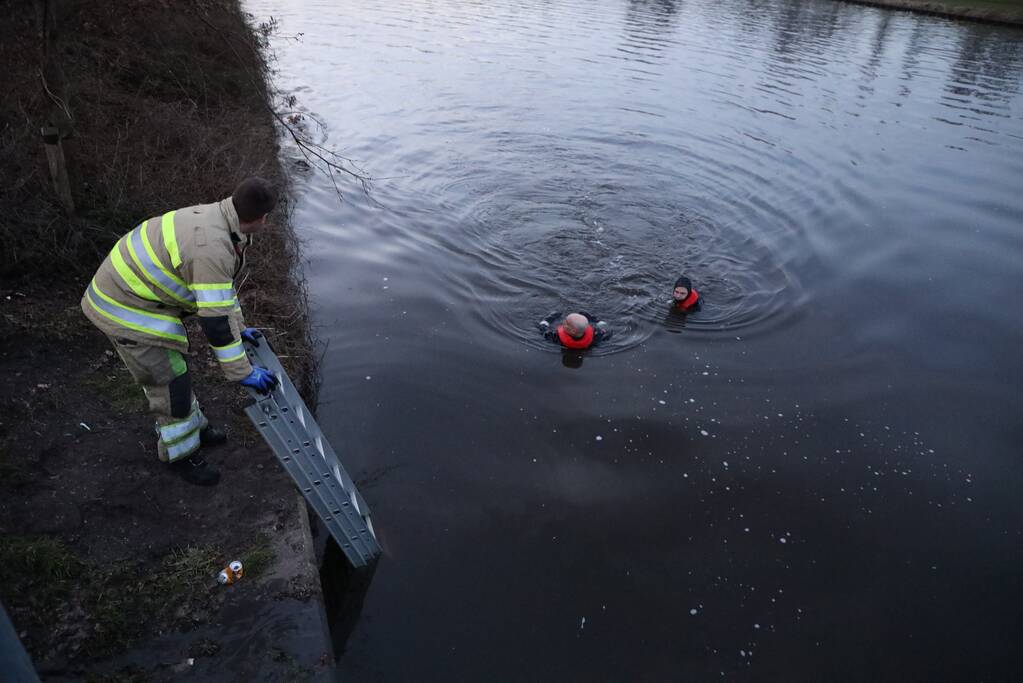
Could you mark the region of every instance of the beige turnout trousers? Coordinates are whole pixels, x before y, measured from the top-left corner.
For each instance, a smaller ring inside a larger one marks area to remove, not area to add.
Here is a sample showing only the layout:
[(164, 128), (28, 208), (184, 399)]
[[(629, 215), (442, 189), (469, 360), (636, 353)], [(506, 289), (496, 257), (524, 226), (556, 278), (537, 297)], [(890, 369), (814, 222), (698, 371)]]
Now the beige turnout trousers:
[(157, 447), (160, 461), (173, 462), (190, 455), (198, 449), (200, 444), (200, 432), (208, 423), (200, 408), (191, 388), (191, 381), (185, 358), (180, 352), (119, 337), (108, 337), (137, 384), (141, 386), (148, 400), (150, 412), (156, 417)]

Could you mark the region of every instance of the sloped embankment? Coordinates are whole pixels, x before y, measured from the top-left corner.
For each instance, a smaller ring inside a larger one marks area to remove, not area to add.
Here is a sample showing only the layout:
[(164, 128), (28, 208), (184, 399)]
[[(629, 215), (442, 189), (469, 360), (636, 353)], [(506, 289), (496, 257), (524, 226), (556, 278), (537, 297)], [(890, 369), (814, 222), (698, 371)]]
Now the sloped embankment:
[(848, 0), (860, 4), (916, 11), (954, 18), (963, 18), (987, 22), (1023, 25), (1023, 0), (858, 0)]
[[(192, 328), (196, 392), (210, 418), (228, 427), (230, 444), (208, 454), (224, 475), (216, 489), (195, 488), (170, 475), (156, 459), (152, 429), (141, 394), (102, 336), (83, 319), (77, 305), (89, 277), (117, 238), (143, 218), (174, 208), (223, 198), (242, 177), (261, 174), (285, 186), (260, 46), (268, 27), (249, 27), (236, 1), (39, 2), (11, 4), (0, 27), (0, 87), (0, 154), (4, 159), (0, 189), (0, 278), (0, 530), (0, 597), (44, 679), (92, 677), (96, 680), (163, 680), (187, 670), (231, 671), (242, 680), (291, 680), (326, 670), (330, 658), (320, 619), (318, 578), (308, 558), (308, 529), (290, 481), (243, 416), (244, 392), (224, 381), (201, 336)], [(240, 291), (249, 324), (264, 328), (300, 386), (312, 391), (313, 363), (297, 244), (284, 208), (274, 217), (275, 229), (256, 243)], [(61, 131), (75, 210), (69, 216), (53, 190), (39, 130), (50, 123)], [(215, 584), (216, 571), (235, 557), (247, 564), (246, 579), (226, 589)]]

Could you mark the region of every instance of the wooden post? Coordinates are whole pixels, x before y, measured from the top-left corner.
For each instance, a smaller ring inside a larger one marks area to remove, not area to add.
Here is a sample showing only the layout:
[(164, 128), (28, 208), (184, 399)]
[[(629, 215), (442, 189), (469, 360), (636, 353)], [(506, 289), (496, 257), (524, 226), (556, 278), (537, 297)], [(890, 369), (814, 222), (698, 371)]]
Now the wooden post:
[(65, 158), (58, 128), (51, 126), (45, 126), (41, 130), (51, 178), (54, 186), (55, 191), (67, 214), (71, 217), (75, 212), (75, 208), (70, 185)]

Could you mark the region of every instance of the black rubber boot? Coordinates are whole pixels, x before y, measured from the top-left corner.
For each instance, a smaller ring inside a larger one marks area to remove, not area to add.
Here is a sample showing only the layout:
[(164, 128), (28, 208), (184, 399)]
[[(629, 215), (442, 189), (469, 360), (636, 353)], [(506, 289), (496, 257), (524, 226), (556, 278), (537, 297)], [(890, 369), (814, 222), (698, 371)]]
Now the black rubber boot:
[(200, 442), (202, 446), (207, 447), (219, 446), (227, 442), (228, 438), (226, 432), (210, 424), (200, 431)]
[(214, 486), (218, 484), (220, 479), (220, 472), (208, 464), (201, 454), (197, 453), (171, 464), (171, 469), (188, 483), (200, 486)]

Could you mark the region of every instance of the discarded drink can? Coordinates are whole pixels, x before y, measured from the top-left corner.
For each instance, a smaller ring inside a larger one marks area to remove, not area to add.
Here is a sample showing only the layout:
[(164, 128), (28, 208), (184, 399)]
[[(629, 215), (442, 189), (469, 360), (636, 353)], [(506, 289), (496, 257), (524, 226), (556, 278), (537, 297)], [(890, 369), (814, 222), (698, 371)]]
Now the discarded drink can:
[(242, 578), (244, 572), (242, 563), (237, 560), (233, 561), (218, 574), (218, 582), (223, 585), (230, 585)]

